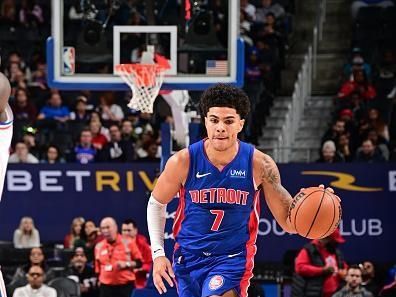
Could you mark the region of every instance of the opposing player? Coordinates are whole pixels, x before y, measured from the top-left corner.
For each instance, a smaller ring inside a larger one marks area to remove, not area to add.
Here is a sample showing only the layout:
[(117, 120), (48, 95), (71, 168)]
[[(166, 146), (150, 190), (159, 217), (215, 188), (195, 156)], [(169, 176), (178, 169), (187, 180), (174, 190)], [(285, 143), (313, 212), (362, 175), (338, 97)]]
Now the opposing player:
[[(13, 124), (13, 115), (10, 107), (8, 104), (8, 100), (10, 96), (11, 92), (11, 88), (8, 79), (0, 72), (0, 201), (1, 199), (5, 177), (9, 154), (9, 149), (11, 142), (12, 138)], [(6, 294), (4, 282), (2, 274), (0, 269), (0, 297), (6, 297)]]
[[(173, 287), (175, 277), (179, 296), (185, 297), (228, 296), (247, 296), (247, 291), (252, 274), (260, 212), (259, 202), (260, 190), (264, 191), (265, 199), (273, 215), (285, 232), (296, 233), (286, 219), (292, 198), (281, 184), (280, 176), (277, 166), (269, 156), (255, 149), (250, 145), (238, 140), (237, 136), (242, 130), (250, 108), (248, 96), (240, 89), (227, 85), (219, 84), (205, 91), (200, 100), (201, 111), (205, 119), (207, 138), (192, 145), (187, 149), (181, 150), (169, 159), (164, 170), (158, 180), (148, 203), (147, 214), (148, 226), (154, 259), (153, 277), (154, 283), (160, 294), (166, 292), (164, 280)], [(173, 198), (179, 192), (180, 198), (173, 229), (176, 242), (173, 260), (173, 269), (164, 252), (164, 234), (166, 206)]]

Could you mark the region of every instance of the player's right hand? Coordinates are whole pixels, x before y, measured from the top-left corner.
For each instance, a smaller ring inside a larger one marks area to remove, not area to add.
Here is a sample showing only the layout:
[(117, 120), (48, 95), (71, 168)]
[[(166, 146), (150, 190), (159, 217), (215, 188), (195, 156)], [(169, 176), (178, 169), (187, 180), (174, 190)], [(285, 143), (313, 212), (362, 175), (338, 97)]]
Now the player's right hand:
[(160, 294), (166, 293), (168, 291), (167, 290), (163, 281), (164, 278), (170, 286), (173, 287), (174, 285), (175, 279), (174, 281), (175, 276), (170, 261), (164, 256), (160, 256), (154, 260), (153, 267), (153, 281), (156, 288)]

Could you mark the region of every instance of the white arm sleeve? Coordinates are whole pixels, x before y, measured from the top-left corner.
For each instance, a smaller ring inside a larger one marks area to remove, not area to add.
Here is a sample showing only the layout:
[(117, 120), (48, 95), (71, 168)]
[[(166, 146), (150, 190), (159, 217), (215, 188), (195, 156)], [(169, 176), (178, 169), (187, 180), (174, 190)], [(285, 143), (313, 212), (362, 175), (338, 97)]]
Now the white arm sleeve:
[(166, 220), (166, 204), (163, 204), (157, 201), (153, 195), (151, 195), (148, 203), (147, 210), (147, 222), (148, 228), (151, 244), (152, 256), (153, 260), (160, 256), (165, 256), (164, 245), (164, 232)]

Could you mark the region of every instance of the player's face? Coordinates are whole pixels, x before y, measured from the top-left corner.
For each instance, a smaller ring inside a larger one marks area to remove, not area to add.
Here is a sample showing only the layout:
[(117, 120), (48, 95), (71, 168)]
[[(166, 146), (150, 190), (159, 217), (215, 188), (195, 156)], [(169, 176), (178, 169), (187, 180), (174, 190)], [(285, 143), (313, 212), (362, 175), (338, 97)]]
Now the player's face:
[(224, 107), (211, 107), (208, 112), (205, 118), (205, 124), (209, 140), (214, 149), (218, 151), (225, 151), (230, 148), (234, 146), (237, 139), (237, 135), (243, 129), (244, 122), (234, 108)]

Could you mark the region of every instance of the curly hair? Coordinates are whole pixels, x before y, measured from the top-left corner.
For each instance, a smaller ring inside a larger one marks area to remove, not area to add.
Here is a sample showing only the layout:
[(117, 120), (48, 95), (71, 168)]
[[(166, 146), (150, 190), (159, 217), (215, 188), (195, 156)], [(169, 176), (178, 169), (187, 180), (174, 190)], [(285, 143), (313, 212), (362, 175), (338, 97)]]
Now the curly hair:
[(200, 103), (201, 115), (206, 116), (208, 112), (211, 107), (225, 107), (234, 108), (239, 116), (240, 114), (241, 119), (245, 119), (250, 111), (250, 101), (248, 97), (244, 91), (238, 88), (231, 85), (225, 84), (216, 84), (205, 91), (202, 95), (200, 99)]

